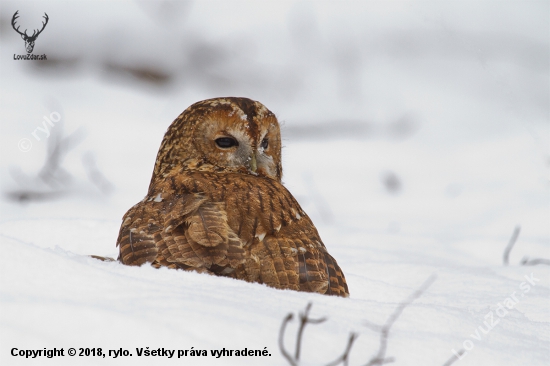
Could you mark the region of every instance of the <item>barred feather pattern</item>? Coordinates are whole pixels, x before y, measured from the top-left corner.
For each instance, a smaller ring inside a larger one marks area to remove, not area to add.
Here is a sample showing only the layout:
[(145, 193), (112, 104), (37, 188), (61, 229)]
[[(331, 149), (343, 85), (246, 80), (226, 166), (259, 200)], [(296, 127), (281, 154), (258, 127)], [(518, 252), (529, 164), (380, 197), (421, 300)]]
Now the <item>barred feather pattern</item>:
[(138, 265), (148, 262), (157, 267), (163, 266), (215, 274), (264, 284), (276, 288), (343, 296), (349, 293), (345, 278), (338, 264), (327, 251), (310, 219), (287, 189), (280, 183), (271, 179), (232, 173), (187, 172), (182, 170), (173, 172), (163, 181), (153, 187), (146, 198), (128, 211), (124, 218), (117, 243), (120, 247), (119, 259), (123, 264)]
[(124, 216), (117, 241), (120, 262), (127, 265), (141, 265), (148, 263), (157, 268), (162, 267), (205, 273), (265, 284), (271, 287), (347, 297), (349, 292), (344, 275), (336, 261), (328, 252), (311, 220), (291, 194), (282, 184), (281, 143), (280, 129), (276, 116), (260, 103), (246, 98), (227, 97), (210, 99), (196, 103), (184, 111), (171, 125), (165, 135), (158, 153), (148, 193), (144, 199), (129, 210)]

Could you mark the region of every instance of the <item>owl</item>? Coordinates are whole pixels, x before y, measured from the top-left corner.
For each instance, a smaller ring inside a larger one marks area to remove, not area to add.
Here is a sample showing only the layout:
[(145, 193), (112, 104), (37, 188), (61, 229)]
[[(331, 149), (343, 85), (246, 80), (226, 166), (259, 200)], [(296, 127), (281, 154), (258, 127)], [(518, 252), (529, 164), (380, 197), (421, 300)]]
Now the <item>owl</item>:
[(336, 261), (328, 252), (312, 222), (289, 191), (282, 185), (281, 140), (279, 124), (274, 114), (259, 102), (244, 98), (229, 97), (204, 100), (193, 104), (177, 117), (167, 130), (158, 153), (147, 195), (124, 215), (117, 242), (120, 262), (127, 265), (140, 265), (148, 263), (157, 268), (164, 267), (211, 274), (264, 284), (271, 287), (347, 297), (349, 293), (344, 275)]

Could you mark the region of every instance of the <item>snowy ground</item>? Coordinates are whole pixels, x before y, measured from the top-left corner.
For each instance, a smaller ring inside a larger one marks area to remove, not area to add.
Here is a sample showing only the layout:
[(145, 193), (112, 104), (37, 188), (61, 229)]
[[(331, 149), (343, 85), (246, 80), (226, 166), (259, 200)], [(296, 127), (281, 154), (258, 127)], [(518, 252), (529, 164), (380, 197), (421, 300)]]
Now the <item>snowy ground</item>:
[[(147, 2), (80, 3), (1, 3), (0, 180), (0, 238), (2, 249), (0, 308), (0, 361), (2, 365), (83, 364), (286, 365), (276, 343), (281, 322), (290, 311), (295, 314), (312, 301), (312, 318), (327, 317), (327, 322), (306, 327), (301, 360), (304, 365), (324, 365), (341, 354), (351, 331), (360, 334), (350, 354), (350, 365), (363, 365), (377, 353), (379, 337), (365, 322), (383, 324), (396, 307), (434, 273), (434, 283), (402, 313), (391, 329), (387, 352), (397, 365), (442, 365), (464, 347), (472, 349), (454, 365), (544, 365), (550, 362), (550, 267), (520, 265), (521, 258), (550, 258), (549, 6), (547, 2), (440, 4), (422, 2), (304, 3), (197, 2), (191, 5), (167, 5), (168, 12)], [(128, 267), (89, 258), (89, 254), (117, 257), (115, 243), (122, 215), (145, 195), (158, 146), (169, 123), (189, 105), (198, 100), (223, 95), (245, 96), (261, 101), (282, 120), (284, 182), (316, 224), (325, 243), (346, 274), (351, 294), (349, 300), (273, 289), (255, 284), (172, 270)], [(11, 57), (24, 52), (23, 42), (8, 25), (15, 10), (40, 18), (45, 10), (51, 21), (36, 42), (35, 54), (47, 53), (52, 65), (41, 68)], [(70, 357), (27, 359), (9, 355), (12, 349), (93, 348), (130, 350), (132, 357)], [(67, 153), (49, 185), (35, 178), (43, 165), (53, 140), (73, 134), (75, 147)], [(148, 84), (141, 79), (103, 72), (105, 64), (159, 66), (170, 76), (168, 85)], [(209, 357), (137, 357), (136, 348), (208, 351)], [(211, 357), (210, 350), (239, 349), (269, 350), (267, 357)], [(502, 264), (503, 252), (516, 226), (522, 227), (507, 267)], [(50, 137), (36, 129), (55, 111), (63, 118), (51, 128)], [(185, 50), (205, 49), (222, 52), (198, 63)], [(297, 320), (287, 327), (286, 348), (293, 351)], [(16, 201), (22, 192), (38, 192), (42, 200)], [(33, 143), (29, 151), (21, 151), (23, 138)], [(88, 179), (95, 168), (102, 179)]]

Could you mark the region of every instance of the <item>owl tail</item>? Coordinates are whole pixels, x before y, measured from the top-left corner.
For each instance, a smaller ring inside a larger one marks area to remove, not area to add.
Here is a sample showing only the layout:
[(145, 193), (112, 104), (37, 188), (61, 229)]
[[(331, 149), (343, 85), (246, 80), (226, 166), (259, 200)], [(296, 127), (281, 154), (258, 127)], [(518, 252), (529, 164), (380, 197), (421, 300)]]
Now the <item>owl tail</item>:
[(325, 256), (325, 261), (329, 278), (329, 285), (326, 294), (336, 296), (349, 297), (349, 291), (346, 280), (342, 271), (334, 258), (330, 254), (326, 253)]

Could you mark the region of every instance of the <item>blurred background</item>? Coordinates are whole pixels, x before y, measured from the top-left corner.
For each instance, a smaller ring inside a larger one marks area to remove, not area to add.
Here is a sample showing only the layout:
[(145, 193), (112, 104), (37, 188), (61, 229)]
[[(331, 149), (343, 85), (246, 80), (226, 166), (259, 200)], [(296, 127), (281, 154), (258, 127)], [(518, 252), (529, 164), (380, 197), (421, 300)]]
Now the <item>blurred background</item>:
[[(325, 236), (332, 231), (358, 232), (357, 240), (371, 246), (373, 235), (391, 242), (395, 235), (439, 240), (450, 247), (470, 247), (479, 259), (499, 263), (501, 256), (481, 250), (488, 243), (505, 244), (516, 225), (521, 225), (524, 243), (534, 255), (546, 255), (550, 238), (550, 82), (549, 1), (429, 1), (51, 1), (2, 1), (0, 11), (0, 117), (3, 125), (0, 135), (0, 220), (88, 219), (110, 223), (102, 241), (113, 245), (96, 254), (116, 255), (114, 246), (121, 216), (145, 195), (160, 142), (168, 126), (190, 103), (218, 96), (244, 96), (264, 103), (282, 122), (284, 181)], [(50, 21), (36, 40), (33, 54), (48, 56), (46, 61), (14, 60), (15, 55), (26, 55), (24, 42), (10, 24), (17, 10), (20, 29), (40, 29), (46, 12)]]

